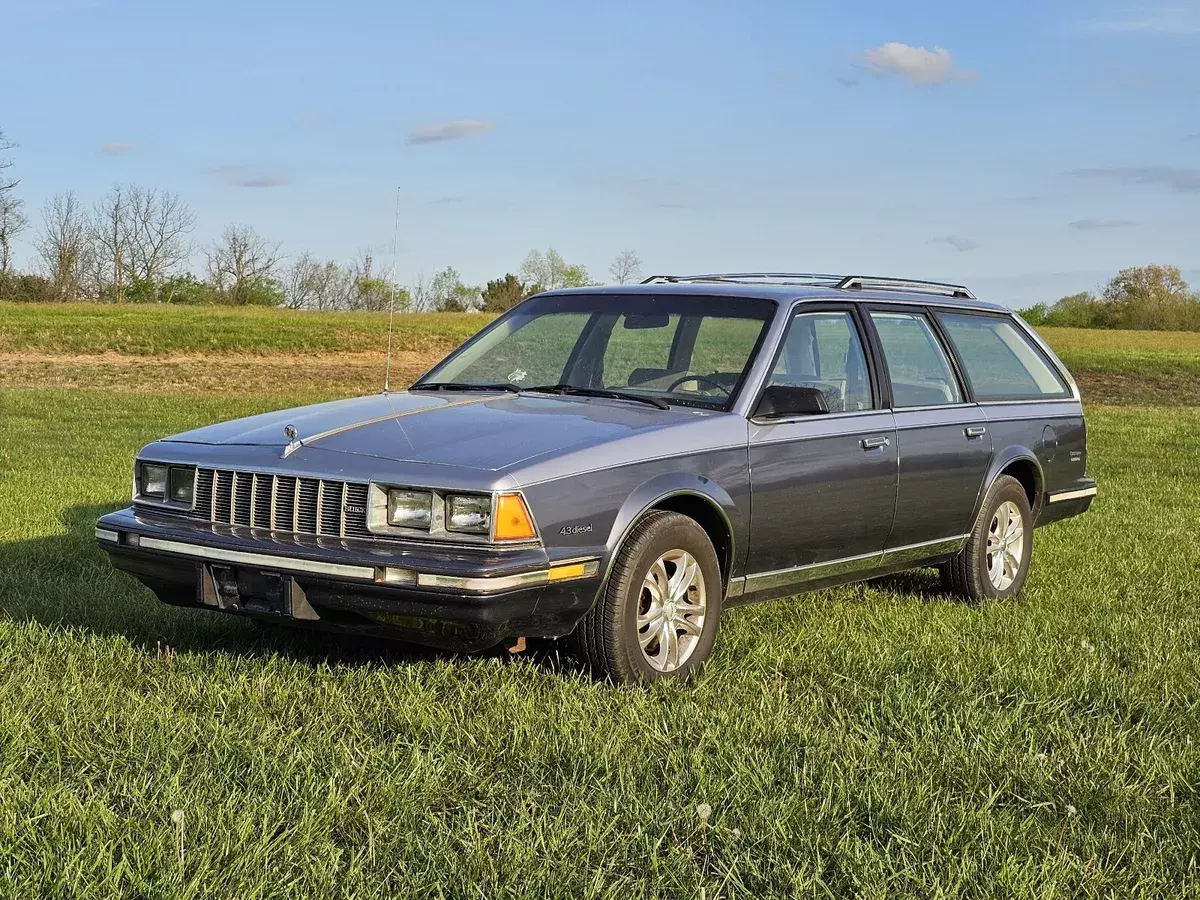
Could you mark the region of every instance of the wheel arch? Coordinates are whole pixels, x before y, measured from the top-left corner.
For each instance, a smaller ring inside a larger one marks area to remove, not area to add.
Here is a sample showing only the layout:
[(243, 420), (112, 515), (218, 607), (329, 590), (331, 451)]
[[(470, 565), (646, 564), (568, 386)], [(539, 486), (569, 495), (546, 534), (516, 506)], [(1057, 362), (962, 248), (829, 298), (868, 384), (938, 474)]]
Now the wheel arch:
[(972, 520), (977, 516), (989, 489), (998, 477), (1006, 475), (1016, 478), (1025, 488), (1035, 524), (1041, 508), (1045, 484), (1045, 474), (1040, 461), (1032, 450), (1021, 446), (1011, 446), (995, 455), (981, 491)]
[(728, 586), (735, 565), (742, 516), (736, 504), (727, 492), (712, 480), (695, 474), (672, 473), (651, 480), (630, 494), (617, 516), (607, 542), (607, 551), (599, 593), (605, 589), (617, 555), (638, 522), (648, 513), (659, 510), (679, 513), (696, 521), (709, 537), (716, 551), (724, 585)]

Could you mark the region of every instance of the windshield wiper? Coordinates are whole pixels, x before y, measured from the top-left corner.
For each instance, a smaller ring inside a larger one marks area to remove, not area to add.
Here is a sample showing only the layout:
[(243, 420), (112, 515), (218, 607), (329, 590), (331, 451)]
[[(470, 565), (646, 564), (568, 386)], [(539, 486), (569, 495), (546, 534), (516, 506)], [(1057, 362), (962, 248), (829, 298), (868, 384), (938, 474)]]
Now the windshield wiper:
[(582, 387), (561, 383), (559, 384), (529, 387), (522, 389), (527, 392), (550, 393), (566, 395), (588, 396), (631, 401), (648, 404), (663, 410), (670, 410), (670, 405), (661, 399), (629, 392), (598, 388)]
[(506, 383), (477, 384), (449, 382), (431, 382), (416, 384), (410, 387), (409, 391), (468, 391), (491, 392), (505, 392), (518, 393), (522, 390), (518, 385)]

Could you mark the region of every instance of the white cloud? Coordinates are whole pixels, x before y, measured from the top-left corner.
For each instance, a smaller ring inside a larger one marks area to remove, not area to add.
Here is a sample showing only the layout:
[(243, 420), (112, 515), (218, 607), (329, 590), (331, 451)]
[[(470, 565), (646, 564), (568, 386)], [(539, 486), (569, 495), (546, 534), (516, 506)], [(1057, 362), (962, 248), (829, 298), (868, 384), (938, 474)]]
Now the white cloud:
[(1075, 230), (1086, 231), (1132, 227), (1136, 225), (1134, 221), (1126, 220), (1095, 218), (1091, 218), (1074, 221), (1068, 224), (1068, 227)]
[(131, 142), (125, 141), (110, 141), (103, 144), (102, 149), (102, 153), (107, 156), (118, 156), (123, 155), (132, 151), (135, 145)]
[(209, 172), (231, 186), (254, 189), (271, 188), (285, 186), (291, 183), (291, 179), (282, 173), (256, 170), (241, 164), (225, 164), (211, 168)]
[(1200, 169), (1183, 169), (1160, 166), (1147, 166), (1143, 167), (1102, 167), (1078, 169), (1072, 173), (1075, 177), (1108, 179), (1127, 184), (1153, 185), (1164, 186), (1178, 193), (1200, 193)]
[(1200, 9), (1193, 5), (1177, 5), (1153, 9), (1141, 8), (1127, 15), (1109, 19), (1095, 20), (1085, 23), (1085, 30), (1101, 33), (1114, 34), (1183, 35), (1200, 35)]
[(493, 123), (481, 120), (461, 119), (449, 122), (430, 124), (419, 126), (413, 129), (408, 136), (407, 143), (412, 144), (420, 144), (441, 142), (461, 139), (478, 134), (490, 132), (494, 129)]
[(932, 51), (922, 47), (915, 47), (899, 42), (888, 42), (880, 47), (866, 51), (862, 58), (868, 70), (878, 77), (900, 76), (914, 86), (930, 87), (946, 83), (977, 80), (979, 74), (956, 68), (953, 56), (947, 49), (935, 46)]
[(952, 234), (944, 237), (934, 238), (930, 243), (944, 244), (949, 246), (960, 252), (968, 252), (977, 249), (980, 245), (975, 241), (966, 237)]

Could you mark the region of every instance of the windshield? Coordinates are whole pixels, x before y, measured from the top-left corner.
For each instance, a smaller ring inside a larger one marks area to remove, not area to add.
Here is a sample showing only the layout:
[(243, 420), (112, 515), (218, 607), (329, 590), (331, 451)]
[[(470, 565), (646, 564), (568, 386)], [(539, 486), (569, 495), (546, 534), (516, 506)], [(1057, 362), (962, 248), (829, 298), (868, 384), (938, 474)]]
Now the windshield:
[(776, 307), (771, 301), (740, 298), (613, 293), (535, 297), (492, 324), (419, 381), (413, 388), (489, 386), (511, 390), (605, 391), (636, 395), (662, 402), (724, 409), (732, 402)]

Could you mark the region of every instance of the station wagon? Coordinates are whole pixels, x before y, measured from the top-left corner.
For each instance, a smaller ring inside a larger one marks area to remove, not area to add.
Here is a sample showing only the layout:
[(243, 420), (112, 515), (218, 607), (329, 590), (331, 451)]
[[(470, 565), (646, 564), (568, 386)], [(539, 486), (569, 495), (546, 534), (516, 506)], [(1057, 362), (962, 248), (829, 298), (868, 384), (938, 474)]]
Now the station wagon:
[(258, 415), (191, 431), (148, 444), (135, 459), (132, 506), (100, 518), (95, 535), (116, 566), (133, 574), (169, 603), (341, 631), (378, 634), (464, 651), (523, 646), (525, 637), (563, 639), (598, 675), (622, 682), (686, 676), (711, 656), (725, 609), (920, 567), (937, 567), (946, 590), (974, 602), (1004, 600), (1023, 589), (1031, 564), (1034, 529), (1086, 511), (1098, 490), (1087, 474), (1086, 430), (1078, 387), (1051, 349), (1010, 309), (978, 300), (963, 286), (920, 281), (806, 274), (747, 273), (652, 278), (640, 285), (552, 291), (534, 296), (494, 321), (405, 390)]

